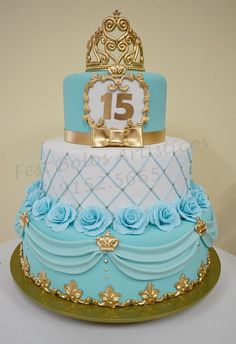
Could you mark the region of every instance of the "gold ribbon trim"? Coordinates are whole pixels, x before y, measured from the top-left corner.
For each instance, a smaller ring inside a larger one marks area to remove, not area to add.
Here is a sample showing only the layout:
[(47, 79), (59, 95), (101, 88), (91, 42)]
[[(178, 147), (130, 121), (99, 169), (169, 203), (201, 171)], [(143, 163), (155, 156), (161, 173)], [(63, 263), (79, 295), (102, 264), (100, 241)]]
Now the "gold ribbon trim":
[(75, 131), (68, 130), (64, 129), (64, 138), (66, 142), (71, 143), (85, 145), (90, 145), (93, 147), (119, 146), (134, 147), (143, 147), (143, 145), (147, 145), (160, 143), (165, 141), (165, 136), (166, 132), (165, 129), (160, 131), (148, 132), (142, 132), (142, 128), (130, 128), (126, 130), (107, 129), (97, 128), (92, 128), (92, 133), (87, 133)]

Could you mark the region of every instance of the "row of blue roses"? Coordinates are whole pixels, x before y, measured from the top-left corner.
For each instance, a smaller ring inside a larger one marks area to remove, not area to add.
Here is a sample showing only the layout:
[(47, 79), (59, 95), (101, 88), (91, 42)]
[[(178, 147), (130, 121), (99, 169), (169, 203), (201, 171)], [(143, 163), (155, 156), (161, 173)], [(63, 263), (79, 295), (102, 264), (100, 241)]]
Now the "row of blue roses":
[(29, 212), (33, 219), (38, 221), (44, 219), (48, 227), (57, 232), (65, 231), (69, 226), (73, 224), (76, 231), (85, 233), (90, 236), (95, 236), (104, 232), (112, 224), (114, 230), (122, 234), (140, 234), (144, 232), (148, 224), (150, 223), (160, 230), (165, 231), (169, 231), (180, 225), (182, 219), (196, 223), (196, 218), (201, 216), (202, 208), (209, 208), (209, 201), (202, 187), (192, 182), (190, 192), (188, 195), (172, 204), (162, 202), (158, 202), (145, 211), (137, 206), (132, 206), (120, 209), (113, 217), (108, 210), (102, 207), (93, 206), (89, 206), (78, 212), (71, 206), (54, 200), (43, 193), (41, 181), (36, 181), (27, 189), (27, 196), (22, 210)]

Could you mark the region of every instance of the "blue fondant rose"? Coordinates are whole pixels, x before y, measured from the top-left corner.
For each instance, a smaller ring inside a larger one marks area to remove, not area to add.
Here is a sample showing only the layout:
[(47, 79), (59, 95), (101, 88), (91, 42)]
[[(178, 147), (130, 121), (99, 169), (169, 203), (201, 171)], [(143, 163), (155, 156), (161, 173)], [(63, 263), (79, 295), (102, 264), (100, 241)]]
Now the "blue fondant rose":
[(154, 225), (159, 229), (163, 231), (169, 231), (180, 225), (181, 222), (180, 217), (174, 206), (169, 204), (158, 202), (158, 203), (148, 209), (148, 215), (150, 223)]
[(192, 180), (191, 179), (190, 186), (191, 192), (196, 191), (194, 190), (200, 191), (204, 191), (203, 187), (202, 186), (197, 184)]
[(115, 219), (113, 225), (114, 230), (122, 234), (139, 234), (143, 233), (148, 224), (148, 218), (143, 210), (136, 206), (132, 206), (132, 207), (123, 208), (115, 215)]
[(104, 208), (92, 206), (89, 206), (82, 210), (78, 215), (76, 219), (74, 224), (75, 228), (78, 232), (82, 232), (87, 235), (91, 236), (95, 236), (100, 234), (103, 233), (112, 222), (112, 217), (108, 211)]
[(200, 207), (201, 208), (208, 208), (210, 204), (208, 198), (203, 190), (193, 190), (192, 193), (192, 195), (195, 199), (197, 203)]
[(33, 192), (38, 191), (42, 189), (42, 181), (40, 180), (38, 180), (34, 182), (27, 188), (27, 194), (31, 194)]
[(187, 195), (187, 196), (178, 200), (175, 204), (175, 206), (181, 218), (191, 222), (196, 222), (196, 218), (200, 216), (202, 212), (201, 208), (200, 208), (195, 199), (192, 195)]
[(33, 205), (37, 200), (41, 199), (44, 195), (43, 191), (40, 188), (39, 190), (35, 189), (35, 190), (28, 194), (25, 200), (24, 204), (24, 208), (29, 211), (31, 210)]
[(32, 210), (32, 217), (36, 220), (38, 221), (44, 219), (50, 210), (52, 206), (53, 202), (51, 198), (47, 197), (43, 197), (35, 202), (33, 205)]
[(62, 203), (58, 203), (54, 205), (53, 205), (46, 217), (46, 224), (50, 227), (51, 227), (53, 231), (57, 232), (61, 232), (67, 229), (71, 223), (73, 223), (74, 220), (76, 216), (76, 210), (72, 207), (68, 205)]

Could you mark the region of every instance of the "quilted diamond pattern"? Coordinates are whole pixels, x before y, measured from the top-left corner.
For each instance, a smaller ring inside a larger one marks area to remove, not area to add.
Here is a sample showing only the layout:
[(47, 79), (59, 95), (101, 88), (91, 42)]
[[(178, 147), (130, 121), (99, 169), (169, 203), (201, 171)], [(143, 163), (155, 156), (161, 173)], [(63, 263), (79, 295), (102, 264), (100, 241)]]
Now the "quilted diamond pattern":
[(78, 158), (68, 152), (63, 155), (52, 149), (42, 151), (42, 171), (43, 187), (47, 194), (59, 201), (66, 202), (78, 209), (90, 205), (94, 204), (105, 207), (111, 212), (115, 209), (126, 206), (137, 205), (145, 208), (159, 200), (170, 202), (184, 195), (188, 192), (191, 175), (191, 153), (190, 149), (186, 149), (180, 152), (174, 152), (161, 156), (150, 150), (146, 150), (145, 154), (129, 154), (128, 156), (120, 150), (117, 151), (118, 154), (107, 154), (96, 156), (96, 150), (92, 150), (93, 154), (78, 154)]

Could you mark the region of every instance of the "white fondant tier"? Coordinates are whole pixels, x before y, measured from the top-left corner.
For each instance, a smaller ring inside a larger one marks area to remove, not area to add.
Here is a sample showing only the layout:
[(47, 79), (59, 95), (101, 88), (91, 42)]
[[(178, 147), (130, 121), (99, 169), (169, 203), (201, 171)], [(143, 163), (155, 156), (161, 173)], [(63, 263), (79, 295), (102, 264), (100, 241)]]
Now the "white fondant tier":
[(71, 204), (76, 208), (83, 208), (89, 205), (103, 206), (112, 212), (121, 207), (137, 205), (145, 209), (158, 200), (172, 202), (187, 194), (191, 179), (191, 149), (190, 144), (183, 140), (176, 138), (168, 137), (164, 143), (150, 145), (143, 148), (93, 148), (89, 146), (65, 143), (61, 137), (48, 140), (42, 145), (42, 174), (43, 188), (47, 195), (52, 197), (59, 201)]

